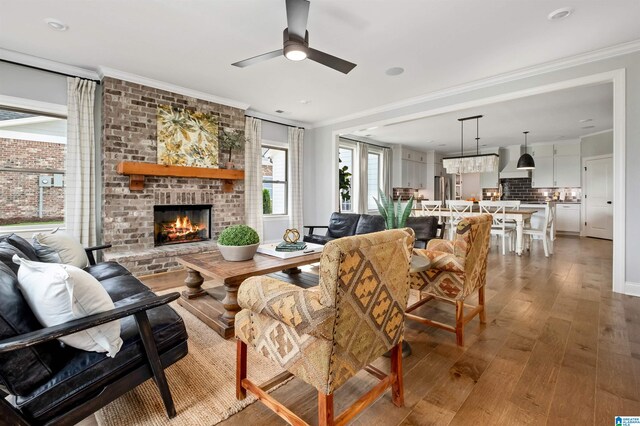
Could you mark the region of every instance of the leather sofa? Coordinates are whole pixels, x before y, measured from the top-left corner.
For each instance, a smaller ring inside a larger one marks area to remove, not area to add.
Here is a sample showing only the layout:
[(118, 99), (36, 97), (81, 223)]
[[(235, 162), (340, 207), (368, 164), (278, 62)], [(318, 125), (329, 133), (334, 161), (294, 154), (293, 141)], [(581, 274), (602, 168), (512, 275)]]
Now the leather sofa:
[[(114, 262), (95, 263), (92, 256), (88, 256), (91, 264), (84, 269), (100, 282), (114, 302), (116, 309), (44, 329), (37, 321), (18, 288), (16, 275), (18, 267), (10, 260), (14, 254), (33, 260), (38, 260), (34, 250), (28, 242), (15, 234), (0, 236), (0, 396), (0, 418), (17, 425), (45, 424), (75, 424), (149, 378), (155, 378), (169, 418), (175, 416), (175, 409), (163, 369), (187, 355), (187, 334), (182, 318), (167, 303), (178, 298), (178, 292), (158, 297), (125, 268)], [(110, 358), (101, 353), (83, 351), (61, 344), (56, 338), (112, 321), (120, 319), (123, 344), (116, 357)]]
[[(323, 245), (334, 239), (344, 237), (382, 231), (386, 229), (383, 217), (379, 215), (375, 215), (333, 212), (331, 216), (328, 226), (304, 226), (309, 230), (307, 234), (303, 236), (303, 241)], [(419, 248), (425, 248), (429, 240), (441, 237), (443, 230), (442, 225), (438, 225), (438, 218), (433, 216), (422, 216), (420, 217), (408, 217), (406, 223), (407, 227), (412, 228), (415, 234), (415, 240), (414, 247)], [(325, 235), (315, 234), (314, 232), (316, 228), (327, 229)]]

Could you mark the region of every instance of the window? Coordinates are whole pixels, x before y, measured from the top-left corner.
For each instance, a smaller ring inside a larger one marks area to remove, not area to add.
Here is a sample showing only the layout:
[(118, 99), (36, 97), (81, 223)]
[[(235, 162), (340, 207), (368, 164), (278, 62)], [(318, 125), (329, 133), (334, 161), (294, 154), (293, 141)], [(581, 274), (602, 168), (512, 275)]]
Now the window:
[(367, 169), (368, 178), (367, 181), (367, 205), (369, 210), (377, 210), (377, 205), (373, 197), (378, 198), (378, 189), (381, 188), (381, 174), (382, 170), (381, 159), (381, 152), (371, 152), (371, 149), (368, 154)]
[(50, 227), (64, 226), (64, 185), (66, 142), (66, 118), (46, 116), (36, 112), (30, 113), (21, 112), (0, 108), (0, 150), (3, 154), (0, 160), (0, 224), (1, 232), (21, 232), (36, 227), (43, 229)]
[(262, 145), (262, 152), (263, 192), (263, 214), (268, 215), (284, 215), (288, 214), (288, 190), (287, 173), (288, 167), (287, 150), (284, 148)]
[(353, 172), (354, 148), (347, 146), (339, 146), (339, 191), (341, 208), (341, 212), (353, 212)]
[[(368, 213), (377, 212), (377, 205), (374, 198), (378, 198), (378, 191), (384, 185), (386, 175), (391, 172), (385, 168), (386, 156), (390, 154), (388, 149), (371, 144), (358, 142), (347, 139), (340, 138), (338, 148), (338, 178), (337, 195), (341, 212), (347, 212)], [(361, 173), (366, 174), (366, 184), (360, 182)], [(362, 204), (366, 205), (365, 211), (360, 211)], [(365, 156), (366, 151), (366, 161), (360, 157)]]

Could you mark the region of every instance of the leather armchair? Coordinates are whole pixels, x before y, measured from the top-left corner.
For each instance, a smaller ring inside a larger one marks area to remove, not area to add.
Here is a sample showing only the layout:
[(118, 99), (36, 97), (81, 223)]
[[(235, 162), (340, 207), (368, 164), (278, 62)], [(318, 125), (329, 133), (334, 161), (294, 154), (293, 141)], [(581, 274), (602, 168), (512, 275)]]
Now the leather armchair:
[[(238, 294), (238, 302), (242, 309), (236, 316), (235, 331), (238, 342), (236, 391), (238, 399), (243, 399), (249, 390), (291, 424), (306, 424), (296, 415), (284, 407), (246, 377), (247, 345), (278, 363), (292, 374), (318, 389), (319, 425), (334, 424), (333, 411), (333, 392), (361, 369), (366, 369), (383, 382), (334, 420), (337, 425), (349, 420), (391, 386), (394, 405), (403, 406), (401, 343), (404, 329), (404, 314), (409, 292), (408, 273), (414, 237), (412, 229), (406, 228), (337, 239), (325, 245), (320, 263), (320, 281), (317, 289), (304, 289), (267, 277), (252, 277), (241, 284)], [(391, 373), (388, 375), (367, 365), (391, 349), (392, 353)]]
[[(148, 379), (154, 378), (169, 417), (175, 416), (175, 410), (163, 369), (185, 356), (188, 352), (186, 331), (181, 317), (166, 304), (179, 297), (178, 292), (158, 297), (123, 267), (111, 261), (90, 266), (84, 269), (98, 279), (114, 302), (116, 309), (43, 329), (22, 296), (10, 258), (15, 254), (27, 258), (36, 255), (29, 243), (17, 236), (0, 236), (0, 329), (0, 388), (5, 390), (0, 399), (0, 423), (23, 425), (73, 425)], [(62, 345), (57, 338), (115, 320), (120, 319), (123, 346), (114, 358), (107, 357), (104, 353), (88, 352)]]
[[(426, 249), (414, 249), (415, 255), (423, 256), (430, 260), (430, 267), (427, 271), (411, 274), (411, 288), (420, 292), (421, 298), (418, 302), (407, 308), (407, 318), (456, 333), (457, 345), (464, 346), (464, 325), (472, 319), (475, 315), (479, 315), (481, 324), (486, 322), (484, 307), (484, 287), (486, 283), (486, 274), (492, 218), (488, 213), (480, 216), (466, 218), (459, 222), (456, 229), (456, 237), (454, 241), (437, 239), (433, 239), (428, 242)], [(456, 323), (454, 327), (409, 313), (433, 298), (453, 302), (456, 306)], [(465, 305), (464, 299), (477, 290), (478, 292), (478, 304), (465, 317), (464, 312)]]

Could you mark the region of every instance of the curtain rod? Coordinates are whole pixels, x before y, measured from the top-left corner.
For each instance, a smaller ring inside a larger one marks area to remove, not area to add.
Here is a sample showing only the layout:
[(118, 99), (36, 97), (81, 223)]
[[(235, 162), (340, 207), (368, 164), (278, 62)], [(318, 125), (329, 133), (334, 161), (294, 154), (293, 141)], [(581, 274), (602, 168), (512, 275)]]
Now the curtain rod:
[(345, 140), (353, 142), (366, 144), (369, 145), (383, 149), (391, 149), (390, 147), (379, 145), (368, 142), (358, 140), (344, 137), (343, 136), (339, 136), (339, 138)]
[(4, 59), (0, 59), (1, 62), (12, 64), (29, 68), (33, 69), (47, 72), (73, 78), (80, 78), (86, 80), (92, 81), (98, 84), (102, 84), (100, 80), (91, 79), (61, 72), (30, 65), (17, 62)]
[(290, 127), (301, 129), (305, 129), (304, 127), (296, 126), (294, 126), (278, 122), (253, 116), (246, 114), (245, 113), (245, 117), (248, 117), (271, 123), (285, 126)]

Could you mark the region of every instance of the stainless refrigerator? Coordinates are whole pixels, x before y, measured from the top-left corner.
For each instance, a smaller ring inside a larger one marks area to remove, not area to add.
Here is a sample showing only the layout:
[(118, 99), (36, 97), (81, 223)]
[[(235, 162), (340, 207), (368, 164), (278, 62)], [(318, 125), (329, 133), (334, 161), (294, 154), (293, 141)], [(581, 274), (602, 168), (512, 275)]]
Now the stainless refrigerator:
[(452, 190), (453, 186), (452, 181), (452, 175), (445, 174), (441, 176), (435, 176), (434, 180), (434, 200), (439, 201), (443, 201), (445, 202), (452, 199)]

